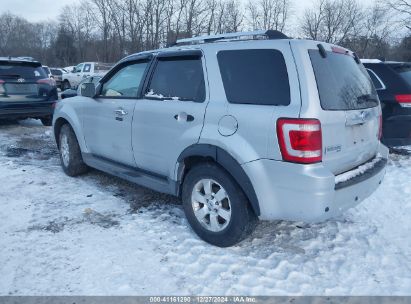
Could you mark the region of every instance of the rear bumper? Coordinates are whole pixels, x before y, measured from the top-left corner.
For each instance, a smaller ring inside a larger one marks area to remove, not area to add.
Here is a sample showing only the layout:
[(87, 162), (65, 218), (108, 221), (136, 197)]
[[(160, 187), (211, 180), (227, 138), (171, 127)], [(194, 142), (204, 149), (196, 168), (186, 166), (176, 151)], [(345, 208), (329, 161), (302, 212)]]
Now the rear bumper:
[(48, 116), (52, 115), (54, 111), (53, 104), (56, 102), (42, 102), (41, 105), (37, 104), (19, 104), (17, 107), (14, 103), (12, 106), (3, 104), (0, 101), (0, 118), (7, 118), (11, 119), (31, 117), (32, 118), (36, 118)]
[(369, 170), (350, 179), (345, 182), (336, 184), (336, 176), (321, 164), (303, 165), (270, 160), (260, 160), (244, 164), (243, 168), (253, 182), (261, 210), (260, 219), (265, 220), (292, 220), (310, 222), (319, 222), (339, 215), (348, 209), (357, 205), (377, 189), (385, 174), (385, 166), (388, 155), (388, 149), (380, 144), (380, 151), (383, 161)]

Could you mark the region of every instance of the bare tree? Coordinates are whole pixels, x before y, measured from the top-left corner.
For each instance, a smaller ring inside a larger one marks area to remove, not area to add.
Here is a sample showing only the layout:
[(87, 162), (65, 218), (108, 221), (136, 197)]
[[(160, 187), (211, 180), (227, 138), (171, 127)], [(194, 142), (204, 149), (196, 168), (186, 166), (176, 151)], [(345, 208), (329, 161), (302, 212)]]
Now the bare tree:
[(354, 37), (357, 33), (356, 27), (360, 22), (363, 16), (363, 9), (356, 0), (317, 0), (313, 7), (306, 10), (302, 19), (301, 30), (305, 37), (332, 43), (341, 43), (350, 37)]
[(389, 7), (401, 15), (399, 17), (401, 22), (404, 26), (410, 30), (411, 30), (411, 0), (389, 0), (385, 3), (387, 3)]
[(286, 28), (287, 22), (289, 17), (291, 2), (290, 0), (249, 0), (247, 7), (248, 11), (248, 16), (251, 26), (254, 30), (259, 29), (272, 29), (282, 31)]

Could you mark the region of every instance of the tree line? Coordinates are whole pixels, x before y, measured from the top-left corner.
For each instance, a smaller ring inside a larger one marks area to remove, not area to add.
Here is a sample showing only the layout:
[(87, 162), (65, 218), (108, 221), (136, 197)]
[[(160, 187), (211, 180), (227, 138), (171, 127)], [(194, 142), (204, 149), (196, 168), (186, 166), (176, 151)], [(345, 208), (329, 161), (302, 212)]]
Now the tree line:
[(164, 47), (178, 39), (202, 35), (264, 29), (280, 30), (291, 37), (307, 38), (334, 43), (350, 48), (363, 58), (383, 58), (397, 60), (411, 61), (411, 0), (393, 0), (378, 2), (366, 7), (358, 0), (313, 0), (310, 6), (300, 16), (296, 12), (297, 0), (191, 0), (83, 0), (79, 3), (64, 7), (56, 20), (32, 23), (21, 17), (10, 12), (0, 14), (0, 56), (31, 56), (50, 66), (68, 66), (84, 61), (115, 62), (125, 56), (136, 52)]

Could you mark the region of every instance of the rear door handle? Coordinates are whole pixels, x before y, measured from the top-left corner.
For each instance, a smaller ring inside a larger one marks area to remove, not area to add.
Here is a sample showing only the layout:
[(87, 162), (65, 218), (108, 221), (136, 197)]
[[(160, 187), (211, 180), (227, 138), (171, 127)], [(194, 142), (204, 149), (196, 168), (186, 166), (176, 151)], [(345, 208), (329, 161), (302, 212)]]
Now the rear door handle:
[(173, 117), (179, 122), (189, 122), (194, 121), (194, 116), (191, 115), (186, 113), (187, 112), (181, 112), (177, 114)]

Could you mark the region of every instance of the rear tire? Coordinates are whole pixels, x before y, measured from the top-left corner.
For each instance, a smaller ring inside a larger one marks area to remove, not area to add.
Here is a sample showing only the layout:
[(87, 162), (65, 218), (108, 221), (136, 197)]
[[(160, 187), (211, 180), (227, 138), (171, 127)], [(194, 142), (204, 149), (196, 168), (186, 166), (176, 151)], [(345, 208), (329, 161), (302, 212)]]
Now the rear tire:
[(44, 126), (52, 126), (52, 116), (50, 116), (46, 117), (40, 118), (41, 121)]
[(65, 173), (70, 176), (74, 177), (85, 173), (88, 171), (88, 167), (83, 161), (81, 151), (75, 134), (73, 130), (70, 125), (64, 124), (61, 128), (59, 136), (59, 148), (60, 156), (62, 167)]
[(249, 202), (241, 188), (229, 174), (215, 163), (205, 163), (193, 167), (187, 174), (184, 180), (182, 191), (182, 195), (183, 207), (187, 218), (192, 228), (201, 239), (213, 245), (220, 247), (228, 247), (237, 244), (251, 234), (255, 227), (257, 222), (257, 218), (251, 208)]

